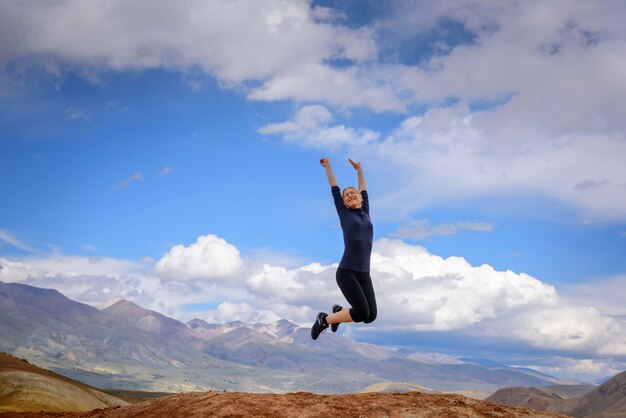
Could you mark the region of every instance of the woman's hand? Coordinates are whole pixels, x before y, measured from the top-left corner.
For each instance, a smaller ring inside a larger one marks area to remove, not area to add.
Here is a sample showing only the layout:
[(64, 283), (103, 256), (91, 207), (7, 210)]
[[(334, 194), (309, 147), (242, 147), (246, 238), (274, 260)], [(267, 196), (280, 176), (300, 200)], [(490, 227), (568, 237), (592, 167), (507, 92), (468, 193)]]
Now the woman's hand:
[(326, 168), (330, 167), (330, 162), (328, 158), (324, 157), (325, 158), (320, 159), (320, 162), (322, 166)]
[(355, 162), (349, 158), (348, 159), (348, 160), (352, 166), (353, 166), (355, 170), (359, 171), (361, 168), (361, 163)]

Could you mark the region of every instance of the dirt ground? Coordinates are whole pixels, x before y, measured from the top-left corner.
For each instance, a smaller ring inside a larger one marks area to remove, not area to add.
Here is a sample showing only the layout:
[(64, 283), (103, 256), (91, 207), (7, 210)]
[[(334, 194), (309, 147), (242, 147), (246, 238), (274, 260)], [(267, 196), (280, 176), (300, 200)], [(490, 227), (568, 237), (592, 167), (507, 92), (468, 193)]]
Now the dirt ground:
[(465, 418), (490, 417), (562, 417), (564, 416), (522, 408), (515, 408), (472, 399), (459, 395), (426, 394), (417, 392), (401, 393), (371, 393), (336, 395), (319, 395), (303, 392), (283, 394), (257, 394), (233, 392), (199, 392), (167, 396), (129, 406), (96, 410), (82, 413), (14, 413), (0, 414), (0, 418), (71, 417), (95, 418), (160, 417), (176, 418), (215, 417), (303, 417), (307, 418), (336, 417), (362, 417), (415, 418), (430, 417), (434, 418), (451, 417)]

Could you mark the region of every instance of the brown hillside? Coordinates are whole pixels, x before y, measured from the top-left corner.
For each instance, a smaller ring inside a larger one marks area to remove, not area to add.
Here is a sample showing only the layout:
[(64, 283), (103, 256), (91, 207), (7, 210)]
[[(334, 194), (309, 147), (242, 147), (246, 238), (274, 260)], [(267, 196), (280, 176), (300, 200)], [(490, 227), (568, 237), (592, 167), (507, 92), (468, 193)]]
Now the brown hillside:
[(494, 403), (512, 406), (525, 407), (549, 412), (554, 405), (563, 400), (560, 396), (536, 388), (516, 387), (512, 387), (510, 388), (504, 388), (499, 390), (487, 398), (486, 400)]
[(80, 414), (0, 414), (0, 418), (69, 417), (98, 418), (147, 417), (189, 418), (200, 417), (307, 417), (311, 418), (332, 417), (370, 417), (439, 418), (444, 417), (475, 418), (495, 417), (506, 418), (527, 417), (544, 418), (565, 416), (523, 408), (510, 407), (472, 399), (457, 395), (422, 394), (417, 392), (401, 393), (377, 393), (334, 395), (317, 395), (305, 392), (282, 394), (256, 394), (233, 392), (198, 392), (168, 396), (126, 407), (97, 410)]
[(36, 366), (22, 359), (17, 358), (8, 354), (0, 352), (0, 371), (23, 371), (37, 374), (64, 381), (70, 384), (82, 387), (86, 387), (87, 386), (78, 382), (45, 369)]
[(609, 418), (626, 417), (626, 372), (622, 372), (596, 388), (581, 397), (565, 400), (552, 410), (568, 414), (575, 417), (596, 418)]
[(126, 405), (127, 403), (117, 398), (80, 383), (35, 366), (7, 354), (0, 353), (0, 412), (15, 411), (88, 411), (92, 409)]
[[(554, 393), (546, 393), (543, 389), (518, 387), (500, 389), (485, 400), (492, 402), (513, 406), (521, 406), (560, 413), (579, 418), (621, 418), (626, 417), (626, 372), (622, 372), (601, 385), (581, 396), (564, 399)], [(560, 392), (575, 392), (582, 389), (579, 385), (572, 390), (568, 391), (561, 387), (556, 387)]]

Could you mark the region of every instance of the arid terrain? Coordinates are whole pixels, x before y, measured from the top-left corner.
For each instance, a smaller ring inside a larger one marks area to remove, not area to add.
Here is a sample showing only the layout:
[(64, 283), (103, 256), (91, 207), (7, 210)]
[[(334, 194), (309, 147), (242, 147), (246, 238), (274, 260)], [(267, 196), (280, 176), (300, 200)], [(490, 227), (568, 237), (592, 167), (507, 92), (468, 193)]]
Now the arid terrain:
[(486, 399), (489, 401), (512, 406), (521, 406), (541, 410), (567, 414), (579, 418), (611, 418), (626, 417), (626, 371), (616, 375), (601, 385), (590, 390), (582, 386), (575, 387), (557, 386), (542, 388), (515, 387), (500, 389)]
[(98, 418), (155, 417), (181, 418), (206, 417), (316, 417), (392, 417), (415, 418), (430, 417), (434, 418), (449, 417), (467, 418), (502, 417), (510, 418), (517, 417), (565, 417), (560, 415), (523, 408), (510, 407), (472, 399), (459, 395), (424, 394), (419, 392), (401, 393), (375, 393), (332, 395), (317, 395), (305, 392), (282, 394), (257, 394), (234, 392), (199, 392), (167, 396), (129, 406), (95, 410), (83, 413), (16, 413), (0, 414), (0, 418), (71, 417)]
[[(112, 391), (108, 394), (5, 354), (0, 354), (0, 413), (0, 417), (155, 417), (159, 416), (176, 417), (246, 417), (250, 416), (269, 417), (297, 416), (302, 417), (348, 416), (355, 417), (438, 417), (446, 416), (465, 417), (555, 417), (559, 415), (510, 406), (499, 405), (454, 394), (433, 394), (415, 391), (403, 393), (392, 392), (384, 393), (377, 392), (331, 395), (322, 395), (305, 392), (295, 392), (283, 394), (260, 394), (241, 392), (212, 391), (177, 394), (145, 400), (147, 396), (156, 396), (160, 394), (126, 391)], [(133, 404), (129, 405), (121, 399)]]
[(111, 406), (120, 406), (128, 404), (119, 398), (47, 370), (32, 365), (25, 361), (0, 352), (0, 412), (13, 411), (87, 411), (97, 408), (105, 408)]

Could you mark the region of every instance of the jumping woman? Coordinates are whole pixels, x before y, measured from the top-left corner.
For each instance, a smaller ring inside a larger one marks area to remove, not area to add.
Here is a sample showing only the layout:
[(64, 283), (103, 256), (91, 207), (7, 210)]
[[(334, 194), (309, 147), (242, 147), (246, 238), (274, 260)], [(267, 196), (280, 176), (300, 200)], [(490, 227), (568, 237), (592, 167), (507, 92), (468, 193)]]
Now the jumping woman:
[(322, 158), (320, 162), (326, 172), (343, 233), (344, 247), (344, 252), (336, 273), (336, 280), (339, 287), (350, 306), (343, 308), (339, 305), (333, 305), (331, 314), (319, 312), (311, 330), (311, 339), (316, 340), (320, 334), (330, 326), (332, 332), (336, 332), (340, 323), (349, 322), (358, 322), (371, 323), (376, 319), (377, 309), (374, 291), (370, 274), (370, 260), (373, 238), (373, 227), (369, 215), (369, 203), (367, 191), (361, 164), (348, 159), (350, 163), (358, 173), (358, 190), (353, 187), (347, 187), (341, 192), (333, 173), (328, 158)]

